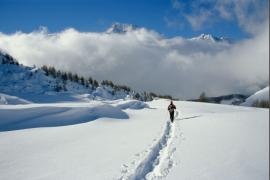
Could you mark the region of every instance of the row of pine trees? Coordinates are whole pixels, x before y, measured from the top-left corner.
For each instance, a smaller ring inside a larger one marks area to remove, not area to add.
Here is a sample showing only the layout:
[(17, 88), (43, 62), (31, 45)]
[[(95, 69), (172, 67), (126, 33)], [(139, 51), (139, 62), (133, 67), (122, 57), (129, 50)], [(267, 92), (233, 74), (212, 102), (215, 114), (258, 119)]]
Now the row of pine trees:
[[(3, 54), (1, 55), (5, 57), (3, 58), (2, 59), (1, 64), (12, 64), (19, 65), (18, 61), (13, 58), (13, 57), (8, 54)], [(1, 54), (1, 50), (0, 52)]]
[(67, 90), (65, 86), (66, 82), (69, 81), (77, 83), (82, 85), (86, 87), (87, 88), (91, 88), (91, 90), (94, 90), (101, 85), (104, 86), (111, 87), (113, 91), (111, 91), (112, 95), (113, 95), (118, 91), (123, 91), (131, 95), (132, 98), (143, 101), (150, 101), (157, 97), (161, 98), (172, 99), (172, 97), (168, 95), (159, 95), (155, 93), (151, 92), (146, 92), (140, 93), (133, 91), (130, 87), (123, 85), (118, 85), (109, 80), (103, 80), (100, 85), (99, 82), (91, 77), (86, 78), (82, 76), (80, 76), (76, 73), (67, 72), (63, 71), (57, 70), (52, 66), (48, 66), (44, 65), (41, 68), (45, 73), (46, 76), (51, 76), (51, 77), (59, 79), (63, 81), (63, 83), (60, 83), (56, 85), (55, 90), (59, 92), (60, 91), (65, 91)]
[(61, 70), (56, 70), (54, 67), (50, 66), (49, 67), (45, 65), (40, 68), (45, 72), (46, 77), (47, 76), (52, 76), (54, 78), (58, 78), (64, 81), (65, 83), (68, 80), (72, 82), (75, 82), (80, 84), (88, 88), (88, 87), (92, 87), (92, 91), (93, 90), (99, 86), (99, 85), (98, 81), (92, 78), (93, 77), (85, 78), (82, 76), (77, 75), (79, 74), (69, 72), (59, 71)]

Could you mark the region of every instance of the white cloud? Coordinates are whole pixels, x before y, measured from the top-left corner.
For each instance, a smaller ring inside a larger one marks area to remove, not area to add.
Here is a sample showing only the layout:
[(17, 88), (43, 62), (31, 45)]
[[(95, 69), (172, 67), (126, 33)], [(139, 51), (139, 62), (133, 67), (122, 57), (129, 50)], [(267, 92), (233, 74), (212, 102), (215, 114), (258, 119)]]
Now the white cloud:
[(227, 6), (229, 5), (218, 5), (215, 7), (216, 9), (219, 13), (221, 17), (227, 20), (232, 20), (232, 15), (229, 9), (231, 9)]
[(229, 46), (221, 43), (215, 43), (192, 41), (179, 37), (167, 39), (155, 32), (141, 29), (123, 34), (109, 34), (103, 33), (81, 32), (74, 29), (67, 29), (61, 32), (50, 34), (45, 30), (36, 31), (31, 33), (22, 33), (8, 34), (0, 33), (0, 48), (8, 52), (19, 60), (19, 62), (28, 65), (53, 65), (57, 68), (64, 70), (72, 71), (87, 76), (92, 76), (98, 80), (109, 79), (121, 84), (125, 84), (137, 90), (153, 91), (158, 93), (169, 94), (182, 98), (193, 98), (198, 97), (203, 90), (209, 95), (219, 95), (231, 93), (250, 93), (260, 88), (259, 86), (263, 85), (269, 82), (268, 76), (269, 76), (268, 26), (264, 25), (262, 33), (250, 39)]
[[(201, 29), (215, 24), (215, 22), (228, 21), (234, 21), (243, 30), (251, 35), (256, 34), (260, 31), (261, 27), (260, 27), (262, 23), (269, 21), (268, 16), (269, 18), (269, 9), (268, 11), (269, 1), (267, 0), (196, 0), (188, 3), (180, 2), (176, 0), (172, 2), (172, 8), (178, 11), (178, 16), (185, 18), (190, 25), (191, 25), (194, 30), (201, 30)], [(179, 18), (179, 21), (183, 21), (183, 19)]]
[(181, 29), (184, 27), (184, 23), (181, 23), (178, 19), (174, 18), (174, 19), (166, 17), (163, 18), (167, 26), (167, 27)]
[(239, 1), (232, 0), (229, 0), (225, 1), (217, 1), (215, 4), (215, 8), (219, 13), (222, 18), (229, 20), (236, 20), (239, 26), (241, 27), (247, 32), (252, 34), (256, 34), (261, 29), (260, 25), (267, 21), (268, 21), (268, 1), (266, 0), (237, 0)]
[(197, 14), (187, 15), (184, 16), (186, 17), (188, 21), (191, 25), (194, 30), (198, 30), (201, 29), (201, 28), (206, 26), (210, 23), (213, 23), (211, 22), (212, 18), (211, 19), (212, 13), (210, 11), (206, 10), (199, 10), (201, 11)]

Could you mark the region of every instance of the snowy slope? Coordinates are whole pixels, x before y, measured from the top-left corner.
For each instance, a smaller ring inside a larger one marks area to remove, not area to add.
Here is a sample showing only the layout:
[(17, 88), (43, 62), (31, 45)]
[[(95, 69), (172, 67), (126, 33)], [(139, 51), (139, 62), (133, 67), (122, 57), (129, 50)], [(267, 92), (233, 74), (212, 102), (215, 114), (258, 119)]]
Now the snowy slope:
[[(42, 122), (49, 122), (57, 117), (59, 123), (68, 122), (70, 119), (79, 123), (86, 117), (87, 120), (99, 118), (99, 120), (77, 125), (46, 128), (41, 128), (27, 129), (16, 131), (6, 131), (6, 129), (0, 132), (0, 154), (6, 154), (0, 158), (0, 179), (34, 179), (38, 178), (45, 179), (111, 179), (118, 176), (118, 174), (121, 170), (121, 165), (131, 158), (135, 153), (139, 152), (149, 145), (152, 141), (161, 131), (163, 122), (161, 121), (152, 125), (154, 130), (150, 133), (143, 127), (151, 125), (153, 119), (157, 119), (160, 113), (154, 114), (153, 109), (131, 110), (138, 107), (129, 101), (125, 102), (133, 106), (130, 110), (124, 102), (113, 101), (109, 102), (76, 103), (70, 104), (63, 103), (61, 104), (43, 104), (17, 107), (5, 105), (1, 106), (1, 115), (2, 117), (6, 110), (5, 123), (10, 122), (10, 128), (13, 124), (12, 122), (16, 117), (15, 111), (26, 111), (25, 116), (30, 116), (31, 111), (34, 116), (30, 118)], [(20, 121), (17, 127), (22, 127), (29, 124), (26, 120), (26, 123)], [(63, 113), (63, 108), (69, 108)], [(91, 108), (97, 109), (91, 112)], [(126, 108), (125, 113), (121, 110)], [(12, 110), (14, 113), (6, 112)], [(55, 110), (51, 109), (53, 105)], [(71, 111), (76, 109), (80, 111)], [(128, 113), (129, 119), (127, 117), (126, 113)], [(42, 109), (34, 109), (39, 107)], [(36, 114), (40, 112), (44, 114)], [(140, 133), (137, 132), (140, 128)], [(80, 109), (87, 108), (84, 110)]]
[(254, 94), (247, 98), (245, 102), (243, 103), (242, 104), (242, 105), (247, 106), (251, 106), (254, 102), (263, 100), (268, 101), (269, 101), (269, 86), (268, 86), (264, 88), (263, 89), (256, 92)]
[(31, 103), (31, 102), (21, 98), (15, 97), (17, 96), (12, 96), (1, 93), (0, 94), (0, 104), (8, 104), (12, 105), (21, 104), (27, 104)]
[(267, 179), (269, 176), (269, 118), (268, 116), (269, 110), (258, 110), (251, 108), (244, 108), (221, 105), (218, 106), (209, 104), (189, 104), (187, 103), (182, 105), (182, 117), (179, 122), (180, 131), (182, 134), (182, 139), (176, 147), (174, 158), (178, 164), (176, 168), (173, 168), (171, 172), (166, 179), (217, 179), (221, 180), (232, 179)]
[[(65, 96), (70, 96), (70, 100), (79, 95), (89, 96), (86, 98), (95, 99), (122, 99), (131, 97), (136, 92), (132, 91), (128, 92), (122, 89), (115, 90), (108, 86), (104, 85), (100, 85), (97, 87), (93, 87), (90, 83), (88, 87), (73, 81), (68, 80), (64, 81), (58, 77), (46, 76), (46, 73), (42, 69), (38, 68), (19, 65), (17, 61), (11, 56), (0, 51), (0, 92), (7, 95), (1, 95), (0, 103), (4, 104), (8, 103), (5, 97), (7, 97), (8, 95), (18, 96), (22, 98), (26, 98), (28, 100), (33, 100), (33, 102), (37, 101), (36, 97), (39, 96), (45, 100), (48, 99), (58, 99), (58, 96), (62, 97)], [(9, 100), (12, 97), (9, 96)], [(61, 88), (59, 91), (59, 86)]]
[(41, 103), (21, 105), (0, 105), (0, 117), (6, 117), (0, 119), (0, 173), (0, 179), (10, 180), (17, 179), (66, 179), (90, 179), (94, 180), (111, 179), (194, 179), (198, 180), (205, 179), (221, 180), (236, 179), (244, 180), (251, 179), (267, 179), (269, 175), (269, 128), (268, 109), (264, 109), (190, 102), (175, 102), (179, 112), (174, 124), (168, 122), (167, 106), (170, 101), (164, 100), (156, 100), (145, 104), (141, 102), (128, 100), (100, 101), (90, 101), (86, 103), (84, 99), (80, 102), (50, 103)]
[[(16, 64), (16, 60), (10, 56), (0, 52), (0, 92), (9, 94), (20, 93), (38, 94), (42, 94), (50, 92), (55, 92), (56, 87), (61, 84), (60, 80), (52, 77), (46, 76), (44, 71), (40, 69)], [(68, 91), (76, 93), (88, 93), (92, 91), (76, 83), (72, 82), (67, 82), (66, 87)], [(3, 63), (4, 59), (7, 61), (7, 57), (10, 57), (10, 62)]]

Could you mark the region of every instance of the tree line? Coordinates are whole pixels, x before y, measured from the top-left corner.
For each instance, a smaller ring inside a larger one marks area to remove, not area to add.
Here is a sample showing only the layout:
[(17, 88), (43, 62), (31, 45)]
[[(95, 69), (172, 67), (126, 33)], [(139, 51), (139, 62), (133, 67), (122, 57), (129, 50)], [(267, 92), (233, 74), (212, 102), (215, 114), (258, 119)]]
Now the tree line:
[(76, 73), (66, 72), (58, 70), (56, 70), (53, 66), (49, 66), (43, 65), (41, 68), (45, 73), (46, 76), (51, 76), (54, 78), (58, 78), (62, 80), (63, 80), (64, 83), (69, 80), (69, 81), (77, 83), (82, 85), (86, 87), (86, 88), (90, 88), (91, 86), (92, 90), (93, 90), (99, 86), (99, 82), (91, 77), (86, 78), (82, 76), (80, 76)]
[[(19, 65), (18, 61), (13, 58), (13, 57), (8, 54), (2, 54), (2, 56), (5, 58), (2, 58), (2, 60), (1, 64), (10, 64)], [(1, 54), (1, 50), (0, 53)]]
[(173, 99), (172, 96), (168, 95), (162, 95), (151, 92), (143, 92), (141, 93), (133, 91), (131, 88), (125, 85), (118, 85), (114, 83), (110, 80), (103, 80), (99, 85), (99, 82), (91, 77), (86, 78), (82, 76), (80, 76), (76, 73), (61, 71), (56, 69), (52, 66), (48, 66), (44, 65), (41, 68), (45, 73), (46, 76), (50, 76), (54, 78), (58, 78), (64, 82), (62, 84), (58, 83), (55, 88), (56, 91), (66, 91), (66, 89), (65, 85), (67, 81), (75, 82), (93, 90), (94, 90), (101, 85), (104, 86), (111, 87), (113, 91), (111, 91), (112, 95), (113, 95), (118, 91), (123, 91), (130, 95), (131, 95), (132, 98), (143, 101), (150, 101), (154, 99), (154, 98), (158, 98)]
[(252, 106), (254, 107), (265, 108), (270, 108), (270, 105), (269, 100), (255, 100), (257, 101), (253, 102)]
[(101, 83), (101, 85), (105, 86), (109, 86), (110, 87), (116, 91), (120, 91), (123, 90), (127, 92), (131, 92), (131, 88), (127, 86), (123, 85), (117, 85), (112, 82), (113, 81), (107, 80), (103, 80)]

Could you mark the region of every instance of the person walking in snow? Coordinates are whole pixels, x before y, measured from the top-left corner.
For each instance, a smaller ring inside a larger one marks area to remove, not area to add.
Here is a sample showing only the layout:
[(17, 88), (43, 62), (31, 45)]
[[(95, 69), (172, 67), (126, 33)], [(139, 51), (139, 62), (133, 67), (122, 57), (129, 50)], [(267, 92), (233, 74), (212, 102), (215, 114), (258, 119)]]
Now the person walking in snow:
[(168, 110), (170, 114), (170, 119), (173, 124), (174, 118), (174, 111), (176, 108), (175, 104), (174, 106), (172, 99), (169, 106), (168, 105)]

